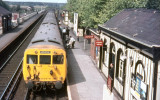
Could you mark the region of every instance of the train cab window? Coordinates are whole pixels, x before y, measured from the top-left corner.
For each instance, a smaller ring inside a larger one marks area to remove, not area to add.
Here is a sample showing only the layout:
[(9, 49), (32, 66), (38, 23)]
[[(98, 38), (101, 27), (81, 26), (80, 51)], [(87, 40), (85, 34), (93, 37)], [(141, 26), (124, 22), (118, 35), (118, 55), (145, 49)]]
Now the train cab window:
[(37, 63), (38, 59), (37, 61), (38, 57), (37, 55), (27, 55), (27, 64), (37, 64)]
[(64, 56), (62, 55), (53, 55), (53, 64), (63, 64), (64, 58)]
[(51, 56), (49, 55), (40, 55), (40, 64), (51, 64)]

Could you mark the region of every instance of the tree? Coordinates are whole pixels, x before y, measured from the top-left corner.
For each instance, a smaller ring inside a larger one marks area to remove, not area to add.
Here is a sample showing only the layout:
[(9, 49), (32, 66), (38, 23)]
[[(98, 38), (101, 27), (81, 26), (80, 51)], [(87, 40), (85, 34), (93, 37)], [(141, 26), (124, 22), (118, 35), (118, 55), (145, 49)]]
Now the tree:
[(1, 6), (10, 11), (10, 7), (5, 3), (6, 2), (0, 1), (0, 6)]
[(75, 12), (79, 14), (79, 27), (90, 27), (95, 28), (99, 25), (97, 24), (102, 24), (107, 21), (116, 14), (123, 10), (123, 9), (132, 8), (147, 8), (160, 9), (160, 0), (68, 0), (68, 2), (64, 9), (66, 9), (70, 12)]
[(17, 5), (17, 7), (16, 11), (20, 11), (21, 10), (20, 5)]

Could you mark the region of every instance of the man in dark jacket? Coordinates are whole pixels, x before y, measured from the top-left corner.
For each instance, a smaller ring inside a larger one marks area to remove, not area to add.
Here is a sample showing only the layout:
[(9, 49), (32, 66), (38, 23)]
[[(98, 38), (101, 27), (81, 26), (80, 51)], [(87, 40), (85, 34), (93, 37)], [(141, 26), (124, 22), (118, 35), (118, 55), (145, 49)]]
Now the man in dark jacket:
[(68, 27), (67, 26), (66, 32), (66, 36), (67, 34), (69, 38), (69, 31), (70, 31)]
[(114, 70), (113, 63), (110, 64), (109, 74), (112, 79), (114, 78)]

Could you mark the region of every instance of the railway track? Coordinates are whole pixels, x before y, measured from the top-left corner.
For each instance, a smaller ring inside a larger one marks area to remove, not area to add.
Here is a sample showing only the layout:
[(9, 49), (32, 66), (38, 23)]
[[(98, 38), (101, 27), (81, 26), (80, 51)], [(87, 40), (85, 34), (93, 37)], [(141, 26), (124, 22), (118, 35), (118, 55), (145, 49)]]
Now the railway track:
[(60, 100), (58, 98), (57, 91), (56, 90), (52, 91), (54, 90), (51, 91), (51, 90), (47, 92), (48, 91), (44, 91), (34, 92), (29, 90), (28, 89), (24, 98), (24, 100), (42, 100), (40, 99), (47, 100)]
[[(0, 58), (4, 58), (2, 59), (0, 59), (0, 69), (1, 69), (4, 63), (8, 58), (9, 56), (10, 58), (11, 53), (15, 51), (15, 50), (19, 44), (20, 43), (22, 43), (19, 41), (23, 41), (23, 40), (26, 36), (31, 30), (32, 28), (36, 23), (37, 21), (38, 23), (38, 19), (42, 18), (40, 17), (36, 20), (36, 22), (29, 26), (28, 29), (25, 30), (18, 36), (17, 37), (15, 40), (11, 40), (12, 42), (7, 44), (0, 52)], [(42, 15), (37, 15), (40, 16), (41, 16)]]
[[(30, 27), (31, 28), (33, 29), (28, 30), (24, 31), (30, 33), (28, 34), (22, 39), (24, 40), (20, 39), (19, 41), (15, 41), (17, 42), (15, 43), (20, 42), (20, 43), (16, 48), (13, 53), (8, 52), (10, 53), (10, 55), (6, 61), (2, 65), (0, 69), (0, 100), (12, 99), (13, 93), (16, 87), (16, 85), (20, 79), (21, 75), (22, 76), (21, 72), (22, 74), (22, 66), (23, 54), (24, 52), (31, 40), (34, 35), (34, 34), (37, 30), (40, 24), (41, 23), (44, 16), (42, 17), (41, 17), (39, 21), (35, 22), (37, 24), (34, 24), (34, 28)], [(20, 38), (22, 38), (21, 35)], [(11, 51), (13, 51), (12, 49)]]
[(42, 91), (44, 90), (35, 92), (31, 91), (27, 90), (27, 91), (24, 97), (24, 100), (68, 100), (67, 93), (67, 87), (66, 82), (64, 86), (62, 89), (58, 90), (52, 90), (46, 89), (46, 91)]

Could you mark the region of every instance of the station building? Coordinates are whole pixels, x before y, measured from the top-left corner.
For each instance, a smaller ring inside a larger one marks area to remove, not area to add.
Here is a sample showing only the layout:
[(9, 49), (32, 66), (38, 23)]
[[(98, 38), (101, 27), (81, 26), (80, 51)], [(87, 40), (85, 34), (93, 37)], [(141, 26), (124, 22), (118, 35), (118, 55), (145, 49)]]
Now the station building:
[[(91, 54), (92, 58), (96, 61), (98, 68), (100, 69), (107, 79), (107, 85), (111, 92), (118, 95), (118, 99), (131, 100), (160, 100), (160, 20), (159, 15), (160, 17), (160, 11), (151, 9), (127, 9), (122, 11), (113, 17), (108, 21), (102, 25), (98, 25), (98, 32), (90, 29), (91, 33), (99, 37), (99, 40), (103, 41), (103, 47), (97, 47), (93, 46), (97, 38), (93, 38), (91, 41)], [(113, 77), (111, 77), (111, 64), (114, 70), (113, 73)]]
[(2, 33), (7, 31), (11, 29), (12, 27), (11, 23), (12, 17), (12, 13), (4, 8), (0, 6), (0, 30), (1, 30), (0, 34), (2, 34)]
[(98, 33), (97, 29), (89, 29), (90, 36), (91, 35), (93, 35), (95, 37), (91, 39), (90, 46), (90, 51), (92, 59), (94, 60), (97, 65), (98, 68), (99, 64), (98, 66), (99, 59), (99, 56), (100, 48), (95, 45), (96, 41), (100, 40), (100, 35)]

